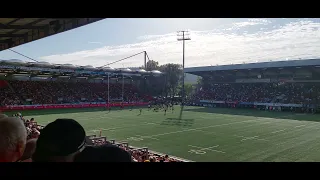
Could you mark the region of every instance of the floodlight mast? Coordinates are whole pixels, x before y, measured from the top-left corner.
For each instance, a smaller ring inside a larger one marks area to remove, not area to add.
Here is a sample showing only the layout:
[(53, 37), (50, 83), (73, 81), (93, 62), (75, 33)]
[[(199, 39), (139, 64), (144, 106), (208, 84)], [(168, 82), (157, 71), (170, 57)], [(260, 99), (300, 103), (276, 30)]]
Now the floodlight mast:
[(109, 83), (110, 79), (110, 76), (109, 78), (110, 73), (108, 73), (108, 83), (107, 81), (108, 85), (108, 110), (110, 107), (110, 81)]
[(182, 41), (183, 43), (183, 51), (182, 55), (183, 57), (182, 68), (183, 72), (182, 85), (182, 104), (184, 104), (185, 98), (185, 82), (184, 75), (185, 59), (185, 41), (187, 40), (191, 40), (190, 36), (189, 31), (178, 31), (177, 34), (177, 39), (178, 41)]

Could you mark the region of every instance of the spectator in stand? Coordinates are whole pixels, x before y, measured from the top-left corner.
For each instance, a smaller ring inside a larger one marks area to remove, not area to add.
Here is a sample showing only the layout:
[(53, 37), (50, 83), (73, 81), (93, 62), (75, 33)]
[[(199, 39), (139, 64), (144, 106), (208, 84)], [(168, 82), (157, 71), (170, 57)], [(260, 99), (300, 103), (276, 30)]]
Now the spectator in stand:
[[(15, 92), (11, 91), (12, 90), (7, 87), (5, 93), (0, 93), (0, 104), (6, 105), (21, 104), (28, 99), (31, 99), (32, 104), (53, 104), (68, 103), (91, 102), (106, 102), (108, 98), (106, 92), (108, 89), (108, 84), (104, 83), (99, 83), (77, 82), (78, 83), (51, 81), (9, 81), (8, 83), (11, 85)], [(124, 97), (125, 101), (132, 101), (139, 97), (138, 90), (129, 84), (125, 84), (124, 89)], [(122, 97), (122, 83), (116, 83), (110, 84), (110, 97), (113, 98), (118, 99)], [(34, 89), (37, 89), (37, 93), (34, 93)], [(19, 101), (18, 102), (19, 98), (24, 101)]]
[(200, 89), (196, 94), (191, 97), (190, 102), (197, 102), (200, 100), (230, 101), (237, 102), (250, 102), (273, 103), (298, 104), (320, 104), (320, 84), (279, 83), (262, 83), (244, 84), (240, 83), (226, 84), (211, 84), (208, 82), (205, 87)]
[(85, 147), (85, 138), (86, 136), (84, 128), (76, 121), (72, 119), (58, 119), (50, 123), (41, 130), (41, 133), (37, 141), (36, 150), (32, 158), (34, 162), (73, 162), (75, 156), (82, 151)]
[(19, 161), (23, 154), (25, 149), (26, 144), (27, 136), (26, 128), (21, 120), (15, 117), (8, 117), (4, 115), (0, 115), (0, 162), (15, 162)]

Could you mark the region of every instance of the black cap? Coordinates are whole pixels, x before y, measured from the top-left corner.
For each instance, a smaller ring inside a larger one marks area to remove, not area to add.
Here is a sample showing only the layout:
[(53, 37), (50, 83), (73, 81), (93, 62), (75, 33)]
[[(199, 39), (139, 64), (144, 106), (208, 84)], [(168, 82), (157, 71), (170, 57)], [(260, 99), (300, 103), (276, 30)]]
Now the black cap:
[(88, 146), (80, 153), (75, 157), (74, 162), (133, 162), (132, 159), (131, 155), (126, 151), (116, 146), (108, 144), (104, 144), (106, 145), (94, 146)]
[(39, 137), (37, 141), (36, 150), (33, 156), (33, 161), (42, 161), (49, 157), (56, 156), (66, 156), (81, 150), (84, 148), (85, 142), (85, 137), (86, 137), (84, 128), (76, 121), (72, 119), (58, 119), (50, 123), (43, 128)]

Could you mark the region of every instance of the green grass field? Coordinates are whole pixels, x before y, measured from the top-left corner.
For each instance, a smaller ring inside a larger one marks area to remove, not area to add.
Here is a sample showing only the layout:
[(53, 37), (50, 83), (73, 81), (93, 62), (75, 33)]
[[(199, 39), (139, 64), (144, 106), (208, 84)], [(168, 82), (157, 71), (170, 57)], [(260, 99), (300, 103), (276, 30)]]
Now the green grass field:
[(99, 130), (102, 129), (102, 135), (110, 139), (114, 139), (118, 141), (127, 141), (130, 145), (138, 147), (147, 147), (151, 150), (179, 157), (193, 161), (308, 161), (320, 161), (320, 130), (319, 115), (302, 114), (298, 114), (283, 112), (269, 112), (254, 110), (230, 109), (220, 109), (197, 107), (185, 107), (183, 113), (182, 120), (179, 120), (180, 107), (176, 106), (174, 112), (169, 111), (165, 117), (163, 111), (155, 112), (144, 109), (141, 115), (139, 115), (139, 109), (130, 110), (113, 110), (109, 113), (100, 109), (80, 109), (25, 111), (21, 113), (27, 117), (34, 117), (39, 123), (44, 125), (58, 118), (72, 118), (78, 121), (85, 127), (87, 134), (99, 134)]

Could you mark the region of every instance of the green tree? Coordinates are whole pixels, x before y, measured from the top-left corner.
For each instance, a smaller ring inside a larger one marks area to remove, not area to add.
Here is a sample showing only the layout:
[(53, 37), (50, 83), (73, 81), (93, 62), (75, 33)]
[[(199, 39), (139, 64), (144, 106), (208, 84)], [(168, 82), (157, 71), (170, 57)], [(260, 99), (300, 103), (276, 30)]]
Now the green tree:
[(159, 63), (158, 62), (153, 60), (149, 60), (146, 65), (147, 66), (146, 70), (149, 71), (155, 70), (159, 70)]
[[(156, 80), (157, 78), (147, 77), (148, 81), (146, 85), (144, 86), (145, 88), (148, 83), (149, 90), (154, 92), (150, 94), (154, 94), (160, 90), (161, 90), (162, 94), (162, 95), (166, 96), (170, 95), (171, 96), (177, 95), (178, 92), (180, 92), (178, 86), (181, 85), (181, 81), (183, 77), (182, 66), (181, 64), (176, 64), (170, 63), (159, 66), (158, 62), (153, 60), (149, 60), (146, 65), (147, 66), (146, 71), (158, 70), (164, 73), (162, 76), (161, 80)], [(158, 82), (160, 81), (164, 81), (162, 83)], [(139, 67), (143, 69), (145, 68), (143, 67)]]
[(203, 78), (199, 76), (197, 78), (197, 85), (201, 86), (203, 83)]
[(183, 78), (182, 64), (177, 64), (169, 63), (160, 66), (159, 70), (164, 73), (166, 84), (165, 82), (166, 95), (170, 94), (172, 96), (176, 95), (176, 94), (178, 91), (178, 86), (181, 82), (181, 78)]
[(195, 86), (194, 85), (190, 83), (186, 83), (185, 86), (185, 95), (186, 97), (190, 97), (194, 91), (195, 90)]

